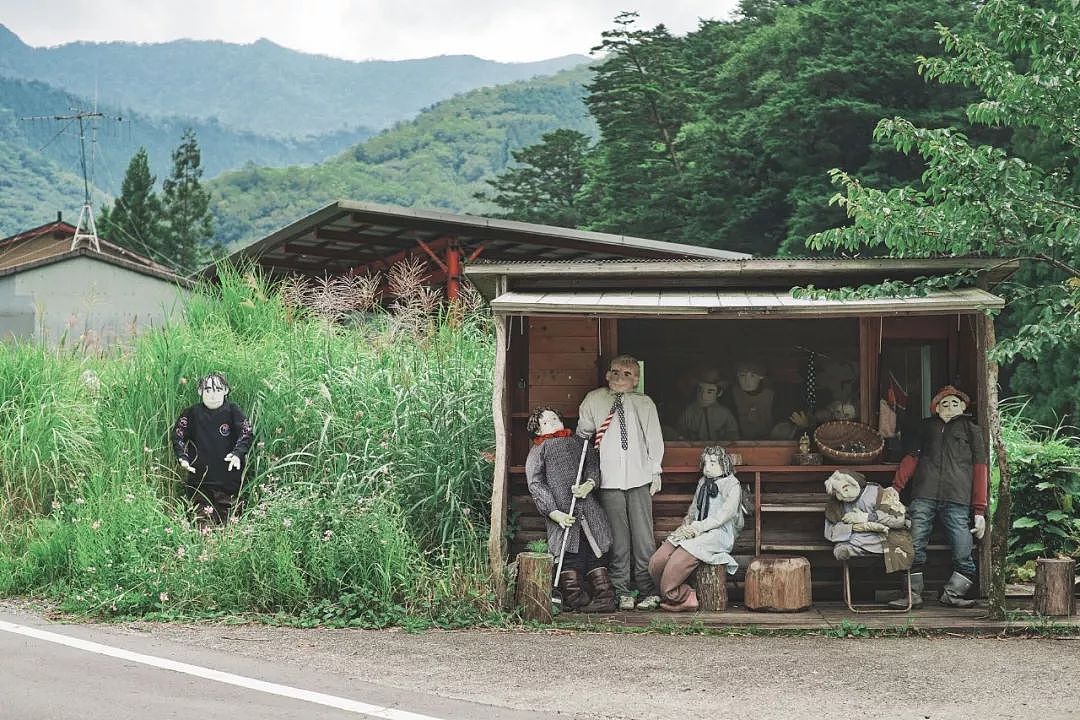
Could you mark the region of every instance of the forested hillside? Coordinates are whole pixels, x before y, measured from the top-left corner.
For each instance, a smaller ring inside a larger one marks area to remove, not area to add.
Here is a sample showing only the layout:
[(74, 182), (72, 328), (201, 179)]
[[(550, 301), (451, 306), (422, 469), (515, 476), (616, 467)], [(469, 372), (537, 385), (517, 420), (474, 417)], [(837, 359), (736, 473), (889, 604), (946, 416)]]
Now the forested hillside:
[[(94, 183), (107, 193), (116, 194), (127, 161), (139, 147), (145, 147), (150, 158), (152, 171), (161, 178), (168, 172), (170, 156), (186, 127), (194, 129), (204, 151), (206, 176), (210, 177), (250, 162), (270, 166), (314, 163), (336, 154), (340, 151), (373, 135), (373, 131), (357, 130), (312, 137), (302, 141), (280, 139), (245, 131), (232, 130), (213, 120), (203, 121), (175, 116), (148, 116), (101, 104), (96, 109), (106, 117), (93, 121), (94, 131), (87, 125)], [(69, 171), (78, 172), (80, 151), (76, 124), (47, 120), (26, 120), (31, 117), (66, 115), (74, 108), (95, 109), (92, 99), (81, 98), (43, 83), (0, 78), (0, 140), (41, 152), (46, 157)]]
[(287, 138), (302, 138), (365, 128), (379, 130), (413, 116), (427, 106), (464, 91), (558, 72), (589, 60), (582, 56), (569, 56), (531, 63), (499, 63), (470, 56), (446, 56), (404, 61), (353, 62), (292, 51), (265, 40), (248, 45), (188, 40), (157, 44), (79, 42), (45, 48), (30, 48), (8, 29), (0, 25), (0, 75), (18, 79), (39, 80), (80, 96), (93, 95), (107, 100), (111, 105), (158, 117), (180, 116), (218, 121), (227, 127)]
[(459, 211), (481, 212), (495, 208), (472, 197), (486, 186), (483, 181), (504, 169), (511, 161), (511, 151), (537, 142), (543, 134), (557, 128), (571, 128), (590, 134), (596, 130), (581, 100), (590, 73), (581, 68), (550, 77), (473, 91), (436, 105), (413, 120), (404, 122), (337, 157), (313, 167), (272, 169), (251, 167), (226, 174), (207, 184), (212, 193), (218, 240), (230, 245), (258, 238), (336, 199), (347, 199)]
[(952, 125), (968, 127), (963, 108), (972, 93), (964, 88), (927, 83), (916, 73), (915, 56), (940, 51), (935, 22), (961, 28), (971, 22), (972, 8), (947, 0), (892, 0), (870, 3), (853, 0), (744, 0), (734, 21), (705, 21), (696, 32), (677, 38), (662, 28), (640, 28), (633, 13), (622, 14), (602, 39), (604, 54), (585, 99), (600, 131), (600, 141), (572, 163), (585, 167), (587, 176), (574, 208), (587, 228), (769, 255), (805, 252), (805, 236), (843, 221), (843, 214), (827, 205), (833, 191), (827, 171), (838, 166), (888, 185), (906, 182), (920, 175), (920, 164), (873, 140), (872, 131), (879, 118), (900, 115), (931, 126)]

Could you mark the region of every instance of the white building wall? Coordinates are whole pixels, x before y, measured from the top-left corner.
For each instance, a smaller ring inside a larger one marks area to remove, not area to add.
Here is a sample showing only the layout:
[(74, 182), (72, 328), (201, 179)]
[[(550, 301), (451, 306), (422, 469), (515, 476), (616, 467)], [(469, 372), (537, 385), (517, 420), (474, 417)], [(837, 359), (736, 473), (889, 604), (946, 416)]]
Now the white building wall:
[(109, 345), (152, 327), (161, 325), (165, 318), (182, 310), (182, 301), (189, 291), (168, 281), (122, 268), (90, 257), (80, 256), (0, 278), (0, 339), (44, 339), (53, 346), (63, 340), (66, 345), (85, 344), (92, 347)]

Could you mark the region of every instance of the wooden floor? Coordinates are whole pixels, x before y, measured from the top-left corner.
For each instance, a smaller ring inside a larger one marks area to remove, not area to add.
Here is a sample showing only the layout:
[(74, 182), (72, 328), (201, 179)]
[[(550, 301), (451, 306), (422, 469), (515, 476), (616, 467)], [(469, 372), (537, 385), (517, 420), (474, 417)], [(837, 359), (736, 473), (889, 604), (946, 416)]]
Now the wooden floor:
[(860, 625), (872, 630), (912, 630), (932, 632), (993, 633), (1004, 631), (1049, 631), (1070, 634), (1072, 629), (1080, 636), (1080, 614), (1069, 617), (1040, 618), (1031, 614), (1029, 598), (1011, 598), (1009, 604), (1013, 609), (1007, 622), (989, 618), (985, 603), (968, 610), (943, 606), (935, 598), (927, 597), (922, 608), (905, 613), (853, 613), (841, 602), (819, 602), (806, 611), (795, 613), (772, 613), (751, 611), (736, 603), (724, 612), (671, 613), (660, 611), (645, 612), (631, 611), (600, 615), (565, 613), (555, 619), (556, 624), (592, 623), (636, 627), (680, 625), (693, 625), (714, 628), (773, 630), (834, 630), (843, 627), (845, 619), (850, 626)]

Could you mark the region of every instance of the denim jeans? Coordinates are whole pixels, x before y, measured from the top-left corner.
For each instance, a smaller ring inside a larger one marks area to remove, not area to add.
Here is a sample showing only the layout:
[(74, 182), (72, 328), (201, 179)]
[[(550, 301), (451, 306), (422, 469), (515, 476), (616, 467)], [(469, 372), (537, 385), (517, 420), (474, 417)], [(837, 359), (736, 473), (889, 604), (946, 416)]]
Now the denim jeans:
[(909, 507), (914, 554), (914, 567), (920, 567), (926, 562), (926, 548), (934, 525), (935, 517), (940, 520), (952, 552), (952, 561), (954, 570), (972, 579), (976, 577), (976, 566), (972, 559), (973, 537), (970, 532), (970, 506), (947, 501), (923, 498), (915, 498)]

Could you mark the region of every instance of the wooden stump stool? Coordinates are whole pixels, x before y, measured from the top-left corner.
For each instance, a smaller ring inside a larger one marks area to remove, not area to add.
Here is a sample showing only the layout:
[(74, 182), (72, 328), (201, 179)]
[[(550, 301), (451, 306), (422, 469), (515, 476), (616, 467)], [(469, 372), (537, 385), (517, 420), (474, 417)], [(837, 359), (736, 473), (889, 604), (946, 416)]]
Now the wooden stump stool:
[(1075, 613), (1074, 581), (1076, 562), (1070, 558), (1038, 558), (1036, 562), (1036, 571), (1033, 607), (1036, 613), (1045, 616), (1068, 616)]
[(810, 564), (806, 558), (794, 556), (758, 556), (752, 560), (746, 572), (745, 587), (745, 605), (749, 610), (776, 612), (797, 612), (805, 610), (812, 605)]
[(728, 602), (726, 585), (727, 575), (725, 565), (712, 565), (703, 563), (696, 570), (691, 581), (691, 586), (696, 592), (699, 604), (699, 611), (726, 611)]
[(551, 594), (552, 590), (553, 556), (547, 553), (522, 552), (517, 557), (518, 573), (515, 596), (515, 603), (521, 610), (523, 619), (547, 623), (552, 623)]

